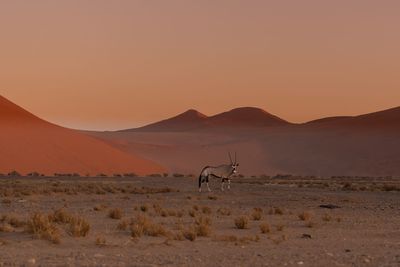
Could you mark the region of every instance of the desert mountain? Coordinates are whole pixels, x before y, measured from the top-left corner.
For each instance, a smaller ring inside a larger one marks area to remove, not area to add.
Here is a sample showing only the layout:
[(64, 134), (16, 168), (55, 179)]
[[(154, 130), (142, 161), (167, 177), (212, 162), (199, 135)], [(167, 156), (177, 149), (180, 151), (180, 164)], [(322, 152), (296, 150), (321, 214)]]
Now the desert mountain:
[(354, 130), (377, 131), (383, 131), (400, 130), (400, 106), (395, 108), (385, 110), (357, 116), (341, 117), (336, 117), (326, 118), (309, 122), (308, 125), (315, 125), (317, 124), (322, 127), (330, 128), (343, 129)]
[(111, 174), (121, 172), (134, 172), (140, 174), (144, 174), (160, 172), (164, 170), (161, 166), (151, 161), (142, 158), (132, 153), (127, 154), (97, 139), (74, 130), (63, 128), (45, 121), (39, 118), (4, 98), (0, 95), (0, 172), (5, 173), (14, 170), (23, 173), (34, 172), (34, 171), (47, 174), (60, 173), (78, 173), (82, 175), (89, 173), (93, 175), (101, 173)]
[(174, 117), (158, 122), (136, 129), (129, 129), (124, 131), (139, 131), (148, 132), (169, 131), (176, 132), (190, 130), (199, 128), (205, 125), (207, 120), (207, 116), (195, 110), (191, 109), (187, 111)]
[(275, 126), (283, 126), (291, 124), (286, 121), (261, 109), (252, 107), (243, 107), (209, 117), (193, 109), (185, 112), (172, 118), (151, 124), (140, 128), (124, 130), (124, 131), (147, 132), (174, 132), (197, 131), (208, 131), (217, 129), (248, 128), (253, 128)]
[[(178, 172), (198, 174), (203, 166), (220, 164), (229, 162), (227, 155), (229, 151), (238, 153), (238, 159), (240, 163), (240, 172), (247, 174), (264, 174), (273, 175), (279, 173), (310, 175), (400, 176), (400, 108), (395, 108), (383, 111), (357, 116), (347, 116), (326, 118), (303, 124), (290, 124), (258, 109), (247, 108), (234, 110), (211, 117), (199, 116), (193, 116), (196, 120), (197, 129), (188, 131), (168, 131), (170, 124), (166, 124), (163, 131), (136, 132), (136, 131), (98, 133), (90, 133), (127, 153), (137, 153), (145, 157), (161, 163), (173, 172)], [(230, 131), (214, 131), (213, 125), (218, 125)], [(180, 124), (181, 129), (189, 129)], [(276, 125), (280, 127), (270, 127)]]

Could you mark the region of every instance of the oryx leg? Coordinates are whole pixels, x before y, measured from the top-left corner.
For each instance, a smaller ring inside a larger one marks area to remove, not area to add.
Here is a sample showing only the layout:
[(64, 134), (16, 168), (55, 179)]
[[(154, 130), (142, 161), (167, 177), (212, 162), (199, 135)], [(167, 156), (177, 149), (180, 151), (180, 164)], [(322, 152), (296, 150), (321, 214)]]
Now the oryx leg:
[(222, 178), (221, 187), (221, 191), (224, 191), (224, 186), (225, 180), (226, 179)]
[(206, 182), (205, 181), (204, 177), (201, 175), (199, 178), (199, 192), (201, 192), (202, 183)]
[(211, 192), (211, 190), (209, 186), (209, 174), (206, 178), (206, 183), (208, 191), (209, 192)]
[(231, 183), (231, 179), (228, 179), (228, 190), (232, 189), (231, 188), (231, 185), (230, 187)]

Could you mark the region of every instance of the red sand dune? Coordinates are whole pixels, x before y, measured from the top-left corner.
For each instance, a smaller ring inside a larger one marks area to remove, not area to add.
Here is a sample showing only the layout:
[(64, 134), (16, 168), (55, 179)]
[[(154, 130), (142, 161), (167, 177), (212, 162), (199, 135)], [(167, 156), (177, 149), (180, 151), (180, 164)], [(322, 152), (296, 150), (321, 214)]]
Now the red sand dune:
[(133, 172), (140, 174), (158, 173), (164, 171), (164, 168), (153, 162), (137, 156), (133, 153), (127, 154), (95, 138), (88, 136), (77, 131), (60, 127), (47, 122), (35, 116), (4, 98), (0, 95), (0, 123), (1, 127), (0, 136), (0, 172), (5, 173), (14, 170), (23, 173), (33, 172), (34, 171), (47, 174), (60, 173), (78, 173), (82, 175), (89, 173), (95, 175), (101, 173), (111, 174), (125, 172)]

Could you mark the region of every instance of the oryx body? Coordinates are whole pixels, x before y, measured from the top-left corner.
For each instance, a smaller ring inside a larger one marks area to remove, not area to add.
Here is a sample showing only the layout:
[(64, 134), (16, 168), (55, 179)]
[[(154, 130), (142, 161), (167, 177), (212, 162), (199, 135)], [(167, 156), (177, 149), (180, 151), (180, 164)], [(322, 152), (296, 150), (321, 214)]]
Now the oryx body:
[(202, 172), (200, 174), (198, 183), (199, 185), (199, 192), (201, 192), (201, 189), (202, 183), (206, 182), (207, 187), (208, 191), (212, 191), (211, 190), (208, 183), (209, 183), (209, 176), (219, 178), (221, 179), (221, 190), (224, 191), (224, 185), (225, 181), (228, 181), (228, 189), (230, 189), (231, 177), (233, 175), (237, 173), (237, 168), (239, 165), (236, 161), (236, 154), (235, 157), (235, 162), (233, 162), (230, 155), (231, 164), (220, 165), (216, 167), (211, 166), (207, 166), (203, 168)]

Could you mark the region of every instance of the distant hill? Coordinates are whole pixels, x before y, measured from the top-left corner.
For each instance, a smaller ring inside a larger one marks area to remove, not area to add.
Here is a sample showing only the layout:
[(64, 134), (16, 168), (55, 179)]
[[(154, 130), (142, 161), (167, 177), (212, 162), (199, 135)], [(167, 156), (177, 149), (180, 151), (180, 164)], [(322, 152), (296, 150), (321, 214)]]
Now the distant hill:
[(254, 128), (276, 126), (282, 126), (289, 125), (290, 123), (261, 109), (252, 107), (243, 107), (209, 117), (193, 109), (185, 112), (174, 117), (139, 128), (123, 130), (123, 131), (150, 132), (179, 132), (201, 130), (208, 130), (222, 128)]
[[(226, 154), (230, 151), (238, 153), (238, 159), (240, 163), (239, 172), (246, 174), (264, 174), (271, 175), (278, 174), (325, 175), (400, 176), (400, 107), (391, 109), (357, 116), (345, 116), (325, 118), (302, 124), (293, 124), (255, 108), (241, 108), (213, 116), (207, 117), (194, 111), (182, 117), (164, 121), (162, 127), (157, 132), (145, 127), (143, 132), (134, 130), (122, 132), (90, 133), (127, 153), (137, 153), (160, 163), (171, 171), (197, 174), (203, 166), (219, 164), (230, 162)], [(225, 129), (218, 132), (214, 129)]]
[(164, 171), (164, 168), (154, 162), (141, 158), (133, 153), (127, 154), (97, 139), (74, 130), (64, 128), (45, 121), (39, 118), (1, 96), (0, 97), (0, 173), (5, 174), (13, 170), (15, 170), (21, 173), (38, 172), (50, 175), (57, 173), (78, 173), (82, 175), (90, 174), (95, 175), (102, 173), (111, 175), (115, 173), (124, 172), (134, 172), (138, 174), (146, 174)]
[(381, 131), (400, 130), (400, 107), (396, 107), (389, 109), (385, 110), (361, 115), (357, 116), (349, 116), (335, 117), (325, 118), (308, 122), (307, 125), (311, 125), (325, 128), (334, 129), (340, 129), (368, 131)]

